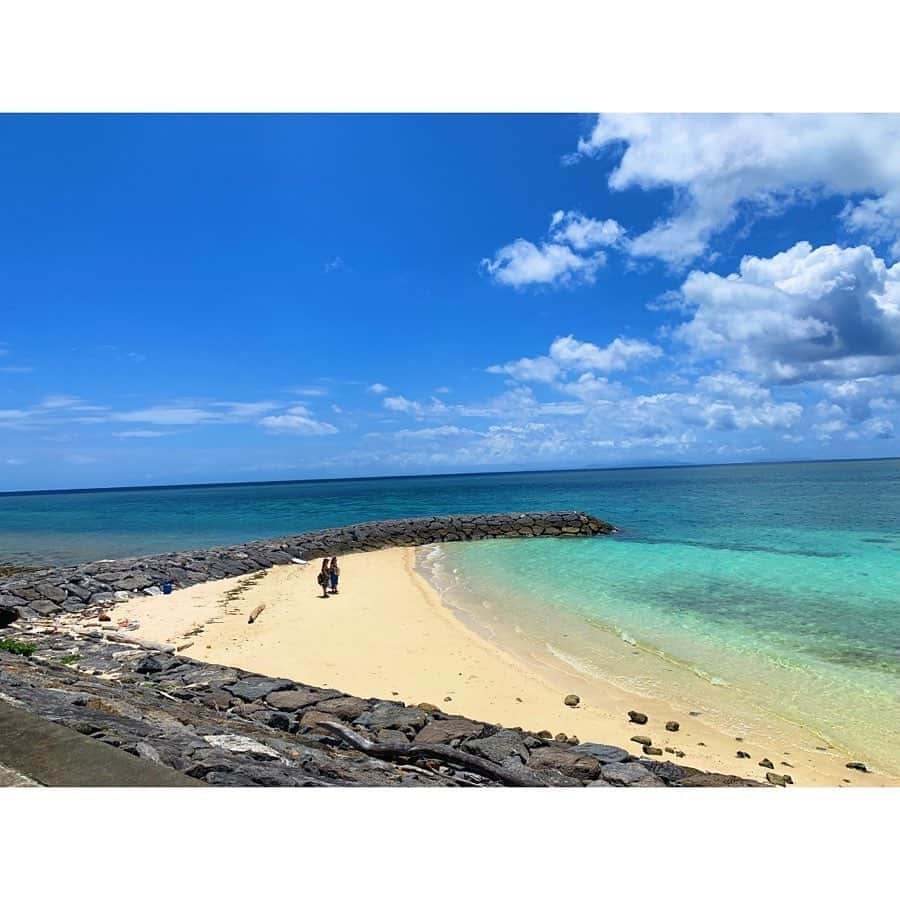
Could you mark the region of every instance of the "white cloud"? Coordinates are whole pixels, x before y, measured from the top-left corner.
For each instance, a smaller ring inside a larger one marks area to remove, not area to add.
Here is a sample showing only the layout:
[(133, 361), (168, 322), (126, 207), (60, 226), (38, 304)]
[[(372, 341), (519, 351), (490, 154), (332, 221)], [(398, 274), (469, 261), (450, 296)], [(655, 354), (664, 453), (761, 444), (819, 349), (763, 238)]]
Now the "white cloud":
[(606, 263), (606, 255), (599, 247), (611, 246), (621, 241), (624, 231), (615, 220), (596, 220), (574, 211), (557, 210), (552, 216), (547, 241), (538, 245), (520, 237), (499, 249), (491, 260), (486, 258), (481, 261), (482, 268), (499, 284), (519, 288), (530, 285), (565, 286), (594, 283), (597, 271)]
[(324, 264), (323, 271), (327, 274), (337, 271), (348, 271), (351, 269), (339, 254)]
[(328, 435), (337, 433), (338, 429), (329, 423), (319, 421), (314, 418), (306, 407), (302, 405), (297, 405), (290, 408), (283, 414), (263, 417), (259, 422), (261, 426), (272, 432), (300, 435)]
[(596, 247), (614, 245), (622, 239), (625, 231), (618, 222), (612, 219), (600, 221), (586, 216), (578, 212), (557, 210), (551, 218), (550, 237), (556, 243), (570, 244), (576, 250), (583, 251)]
[(80, 398), (71, 395), (59, 394), (48, 395), (42, 402), (41, 407), (48, 409), (60, 409), (75, 406), (80, 403)]
[(619, 191), (637, 187), (645, 190), (672, 189), (675, 212), (629, 242), (628, 249), (633, 255), (658, 257), (672, 264), (684, 264), (707, 250), (711, 238), (734, 222), (742, 208), (767, 215), (788, 203), (811, 196), (836, 195), (853, 198), (841, 217), (848, 226), (864, 232), (873, 240), (893, 241), (895, 257), (900, 247), (900, 155), (894, 150), (900, 143), (900, 115), (766, 115), (756, 114), (712, 115), (614, 115), (600, 115), (590, 136), (578, 143), (581, 155), (594, 155), (625, 144), (624, 154), (607, 180), (611, 189)]
[(379, 382), (377, 382), (370, 385), (367, 389), (370, 392), (374, 394), (379, 395), (389, 392), (390, 390), (389, 386), (386, 385)]
[(578, 255), (565, 245), (547, 242), (539, 247), (529, 241), (520, 238), (496, 251), (493, 259), (483, 259), (481, 265), (495, 281), (503, 285), (517, 288), (532, 285), (546, 285), (565, 286), (575, 283), (593, 283), (597, 270), (606, 263), (605, 253), (598, 252), (586, 257)]
[(606, 372), (627, 369), (633, 365), (658, 359), (664, 354), (660, 348), (643, 340), (618, 337), (605, 347), (601, 348), (591, 342), (580, 342), (570, 335), (555, 339), (550, 348), (550, 357), (563, 368), (572, 368), (582, 371), (601, 371)]
[(150, 430), (127, 430), (129, 431), (114, 432), (113, 435), (120, 438), (154, 438), (166, 436), (174, 432), (169, 432)]
[(325, 388), (317, 387), (297, 387), (289, 389), (289, 393), (303, 396), (316, 397), (325, 396), (329, 393)]
[(505, 374), (519, 381), (552, 383), (566, 372), (571, 370), (583, 372), (595, 371), (606, 372), (621, 370), (662, 357), (663, 352), (661, 348), (643, 340), (618, 337), (602, 348), (592, 343), (579, 341), (571, 335), (556, 338), (550, 346), (548, 355), (530, 358), (526, 357), (503, 364), (489, 366), (487, 371), (492, 374)]
[(694, 271), (686, 278), (681, 293), (692, 318), (673, 333), (699, 356), (723, 360), (734, 367), (772, 381), (795, 382), (827, 378), (856, 377), (900, 370), (900, 263), (888, 268), (867, 245), (843, 249), (833, 245), (814, 248), (802, 241), (790, 249), (771, 258), (744, 257), (737, 273), (724, 277), (713, 273)]
[(553, 382), (560, 374), (560, 367), (555, 361), (546, 356), (532, 358), (523, 358), (500, 365), (491, 365), (486, 371), (492, 374), (506, 374), (518, 381)]

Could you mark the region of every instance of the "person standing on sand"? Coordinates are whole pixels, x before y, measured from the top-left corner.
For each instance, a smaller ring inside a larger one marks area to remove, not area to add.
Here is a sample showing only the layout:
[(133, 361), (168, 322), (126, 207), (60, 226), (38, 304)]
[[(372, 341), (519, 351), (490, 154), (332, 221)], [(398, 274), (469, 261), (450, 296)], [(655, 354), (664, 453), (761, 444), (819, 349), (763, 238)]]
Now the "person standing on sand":
[(338, 565), (337, 557), (332, 557), (329, 569), (331, 591), (334, 595), (338, 593), (338, 582), (340, 573), (340, 569)]
[(317, 579), (319, 585), (321, 586), (323, 593), (322, 598), (328, 598), (328, 588), (330, 580), (330, 574), (328, 558), (323, 558), (321, 569)]

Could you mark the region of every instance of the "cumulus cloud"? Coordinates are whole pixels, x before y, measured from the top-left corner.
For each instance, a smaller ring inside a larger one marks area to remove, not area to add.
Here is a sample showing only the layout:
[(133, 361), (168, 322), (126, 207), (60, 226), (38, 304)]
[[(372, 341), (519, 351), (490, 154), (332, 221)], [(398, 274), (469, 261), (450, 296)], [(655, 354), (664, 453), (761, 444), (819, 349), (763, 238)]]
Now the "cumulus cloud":
[(370, 392), (374, 394), (379, 395), (389, 392), (390, 388), (386, 385), (379, 382), (377, 382), (370, 385), (367, 389)]
[(491, 365), (486, 371), (493, 374), (505, 374), (519, 381), (526, 381), (552, 383), (564, 373), (572, 370), (582, 372), (602, 372), (621, 371), (640, 364), (658, 359), (664, 354), (661, 348), (644, 340), (618, 337), (603, 348), (592, 343), (580, 341), (570, 335), (556, 338), (550, 346), (548, 355), (530, 358), (526, 357), (503, 364)]
[(597, 272), (606, 262), (606, 254), (599, 248), (613, 245), (622, 238), (623, 230), (615, 220), (595, 220), (577, 212), (559, 210), (553, 214), (546, 241), (538, 245), (523, 238), (519, 238), (499, 249), (492, 259), (485, 258), (481, 262), (482, 269), (499, 284), (519, 288), (530, 285), (561, 286), (593, 283)]
[(308, 409), (302, 405), (297, 405), (290, 408), (283, 414), (263, 417), (259, 422), (261, 426), (272, 432), (299, 435), (328, 435), (337, 433), (338, 429), (329, 423), (320, 421), (314, 418)]
[(546, 285), (565, 286), (574, 283), (593, 283), (597, 270), (606, 263), (606, 255), (600, 251), (588, 257), (581, 256), (565, 245), (547, 242), (539, 247), (529, 241), (520, 238), (496, 251), (493, 259), (482, 259), (482, 267), (497, 283), (517, 288), (532, 285)]
[(900, 370), (900, 263), (890, 268), (867, 245), (843, 249), (832, 244), (814, 250), (808, 242), (800, 242), (789, 250), (770, 258), (744, 257), (738, 272), (725, 277), (709, 272), (692, 271), (680, 291), (692, 318), (674, 330), (674, 336), (688, 345), (697, 355), (727, 361), (735, 367), (773, 382), (797, 382), (828, 378), (856, 377)]
[(632, 255), (656, 257), (676, 265), (687, 263), (707, 250), (711, 238), (734, 222), (742, 209), (767, 215), (788, 203), (812, 196), (844, 196), (851, 199), (842, 216), (845, 224), (866, 234), (870, 239), (891, 242), (895, 258), (900, 250), (900, 157), (894, 150), (900, 143), (900, 115), (771, 115), (753, 114), (713, 115), (643, 114), (600, 115), (589, 137), (578, 142), (579, 154), (591, 156), (624, 147), (624, 152), (608, 179), (610, 189), (619, 191), (637, 187), (646, 190), (671, 189), (674, 199), (674, 214), (628, 242), (628, 250)]

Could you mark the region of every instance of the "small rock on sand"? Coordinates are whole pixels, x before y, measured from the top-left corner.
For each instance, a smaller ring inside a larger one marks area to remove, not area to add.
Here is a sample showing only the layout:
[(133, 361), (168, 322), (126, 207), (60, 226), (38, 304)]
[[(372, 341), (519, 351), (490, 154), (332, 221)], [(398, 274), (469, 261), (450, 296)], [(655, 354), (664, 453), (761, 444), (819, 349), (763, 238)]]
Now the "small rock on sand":
[(867, 767), (864, 763), (858, 762), (851, 762), (846, 764), (846, 768), (853, 769), (862, 772), (867, 772), (869, 771)]
[(763, 758), (758, 764), (759, 766), (764, 767), (770, 769), (774, 769), (774, 764), (767, 758)]
[(570, 707), (577, 707), (580, 702), (580, 696), (573, 694), (568, 694), (564, 699), (564, 704)]
[(648, 720), (647, 715), (636, 711), (632, 710), (627, 713), (630, 721), (637, 724), (646, 724)]
[(742, 750), (738, 750), (736, 754), (736, 758), (748, 759), (752, 756), (747, 752)]
[(662, 749), (653, 746), (645, 745), (642, 753), (649, 755), (662, 755)]
[(652, 745), (652, 740), (650, 737), (638, 735), (639, 736), (633, 736), (630, 740), (633, 742), (640, 744), (645, 747), (648, 747)]
[(772, 772), (767, 772), (766, 777), (767, 781), (771, 784), (784, 787), (794, 783), (789, 775), (782, 775)]
[(680, 729), (680, 724), (676, 721), (668, 721), (665, 725), (665, 729), (670, 732), (676, 732)]

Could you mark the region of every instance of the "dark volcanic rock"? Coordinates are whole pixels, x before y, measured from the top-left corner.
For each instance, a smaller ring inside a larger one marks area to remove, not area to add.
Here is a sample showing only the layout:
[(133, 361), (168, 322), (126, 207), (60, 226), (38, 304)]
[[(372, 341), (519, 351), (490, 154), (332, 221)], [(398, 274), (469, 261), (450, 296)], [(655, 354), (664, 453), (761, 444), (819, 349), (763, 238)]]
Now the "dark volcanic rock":
[(679, 732), (680, 724), (676, 721), (669, 721), (665, 723), (665, 729), (670, 732)]
[(383, 701), (375, 704), (373, 708), (364, 712), (355, 720), (355, 724), (374, 730), (394, 728), (409, 728), (418, 729), (423, 727), (427, 721), (427, 714), (423, 711), (414, 707), (404, 707), (399, 704)]
[(781, 775), (774, 772), (766, 772), (766, 780), (771, 784), (784, 787), (793, 783), (790, 775)]
[(615, 785), (628, 786), (640, 784), (653, 785), (659, 782), (648, 769), (638, 763), (610, 763), (601, 767), (601, 775), (603, 779)]
[(338, 696), (338, 692), (309, 687), (298, 686), (285, 690), (276, 690), (267, 694), (265, 698), (267, 704), (281, 711), (292, 712)]
[(630, 740), (635, 743), (642, 745), (644, 747), (648, 747), (652, 745), (652, 740), (649, 736), (636, 735), (638, 736), (633, 736)]
[(445, 719), (432, 719), (416, 736), (416, 743), (440, 743), (447, 744), (454, 740), (478, 737), (484, 730), (484, 725), (461, 717), (449, 717)]
[(632, 710), (628, 712), (629, 719), (632, 723), (641, 724), (647, 724), (648, 718), (646, 714)]
[(869, 771), (867, 767), (864, 763), (858, 762), (851, 762), (846, 764), (846, 768), (853, 769), (865, 773)]
[(511, 757), (517, 757), (523, 762), (528, 762), (529, 752), (524, 743), (522, 735), (516, 731), (503, 729), (488, 737), (469, 740), (464, 743), (463, 749), (477, 754), (497, 763), (502, 763)]
[(564, 704), (570, 707), (577, 707), (580, 702), (580, 696), (573, 694), (569, 694), (564, 699)]
[(576, 752), (586, 754), (591, 756), (604, 764), (624, 762), (632, 755), (629, 752), (621, 748), (609, 745), (588, 742), (577, 745)]
[[(364, 714), (371, 705), (371, 701), (367, 701), (360, 698), (349, 696), (340, 696), (332, 699), (327, 699), (315, 704), (318, 710), (332, 715), (337, 720), (349, 722)], [(266, 702), (272, 702), (270, 697)]]
[(774, 769), (774, 765), (767, 757), (758, 762), (759, 766), (770, 769)]
[(242, 679), (234, 684), (225, 686), (225, 689), (240, 699), (250, 702), (264, 698), (271, 693), (285, 690), (293, 686), (292, 681), (253, 675)]
[(547, 746), (538, 748), (532, 751), (528, 762), (529, 766), (537, 769), (552, 768), (567, 776), (582, 780), (592, 780), (600, 774), (601, 764), (594, 758), (571, 749), (567, 749)]
[(657, 755), (661, 756), (663, 752), (661, 748), (645, 745), (643, 752), (648, 755)]
[(699, 772), (689, 775), (678, 782), (678, 786), (683, 787), (737, 787), (741, 786), (756, 787), (762, 786), (759, 782), (737, 776), (712, 773)]

